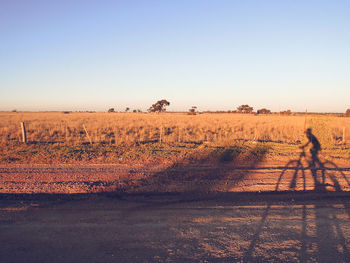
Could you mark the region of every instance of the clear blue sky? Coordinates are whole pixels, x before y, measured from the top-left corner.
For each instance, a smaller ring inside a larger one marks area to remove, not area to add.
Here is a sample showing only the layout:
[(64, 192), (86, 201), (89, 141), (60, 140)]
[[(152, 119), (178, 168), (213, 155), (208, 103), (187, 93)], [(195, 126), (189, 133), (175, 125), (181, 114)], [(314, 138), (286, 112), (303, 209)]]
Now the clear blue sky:
[(94, 1), (84, 0), (0, 0), (0, 110), (107, 110), (110, 106), (122, 111), (126, 107), (145, 110), (157, 100), (165, 98), (171, 102), (170, 110), (186, 110), (195, 104), (201, 110), (226, 110), (233, 109), (242, 104), (249, 104), (256, 109), (264, 107), (277, 111), (288, 109), (295, 111), (345, 112), (350, 105), (350, 1), (294, 0), (265, 1), (227, 0), (157, 0)]

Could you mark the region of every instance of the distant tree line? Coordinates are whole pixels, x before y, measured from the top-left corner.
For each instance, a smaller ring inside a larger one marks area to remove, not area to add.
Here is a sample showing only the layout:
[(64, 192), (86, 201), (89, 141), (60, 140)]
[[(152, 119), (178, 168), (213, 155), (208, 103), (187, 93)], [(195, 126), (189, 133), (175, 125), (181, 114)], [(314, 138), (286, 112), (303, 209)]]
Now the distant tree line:
[[(116, 108), (109, 108), (107, 112), (109, 113), (113, 113), (118, 112), (114, 109)], [(139, 109), (135, 109), (131, 111), (134, 113), (138, 113), (143, 112)], [(130, 110), (130, 109), (128, 106), (125, 110), (125, 112), (129, 112)]]
[[(259, 114), (257, 115), (266, 114), (270, 114), (274, 113), (270, 110), (265, 108), (259, 109), (255, 112), (254, 113), (254, 108), (250, 106), (247, 104), (242, 104), (235, 109), (237, 110), (221, 111), (217, 111), (213, 112), (211, 111), (207, 111), (207, 113), (231, 113), (252, 114)], [(170, 105), (170, 102), (165, 99), (161, 99), (163, 100), (159, 100), (150, 107), (147, 111), (151, 113), (155, 112), (156, 113), (161, 113), (166, 111), (166, 107)], [(190, 115), (195, 115), (198, 113), (197, 108), (197, 106), (192, 106), (188, 111), (189, 116)], [(284, 115), (290, 115), (293, 113), (292, 112), (289, 108), (288, 110), (280, 111), (279, 114)], [(339, 114), (336, 116), (341, 116), (350, 117), (350, 109), (347, 109), (345, 113), (343, 114)], [(143, 112), (139, 109), (135, 109), (131, 112), (136, 113)], [(108, 111), (110, 113), (116, 112), (114, 108), (109, 108)], [(127, 107), (126, 106), (125, 112), (129, 112), (131, 108)], [(278, 115), (278, 112), (274, 112), (275, 114), (277, 113)], [(293, 114), (297, 114), (299, 113), (295, 113)]]

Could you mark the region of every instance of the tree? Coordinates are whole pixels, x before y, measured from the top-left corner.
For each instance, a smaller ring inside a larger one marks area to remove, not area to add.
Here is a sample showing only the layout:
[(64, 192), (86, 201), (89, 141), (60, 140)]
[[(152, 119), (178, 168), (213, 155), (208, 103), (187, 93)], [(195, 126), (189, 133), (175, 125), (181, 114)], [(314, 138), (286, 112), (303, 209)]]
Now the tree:
[(131, 109), (129, 107), (126, 107), (125, 112), (127, 112)]
[(264, 108), (262, 109), (257, 110), (257, 114), (271, 114), (271, 110), (269, 110)]
[(187, 114), (192, 115), (196, 115), (196, 111), (197, 107), (196, 106), (192, 106), (192, 107), (193, 108), (189, 109), (189, 113)]
[(115, 112), (115, 109), (114, 108), (110, 108), (109, 110), (108, 108), (108, 113), (110, 113)]
[(156, 102), (156, 103), (151, 106), (148, 110), (150, 112), (165, 112), (166, 110), (166, 108), (165, 107), (170, 105), (170, 102), (166, 101), (168, 100), (163, 99)]
[(237, 106), (237, 111), (240, 113), (252, 113), (253, 111), (253, 107), (251, 107), (248, 105), (242, 105), (238, 107)]
[(350, 109), (347, 109), (345, 113), (346, 118), (347, 117), (350, 117)]

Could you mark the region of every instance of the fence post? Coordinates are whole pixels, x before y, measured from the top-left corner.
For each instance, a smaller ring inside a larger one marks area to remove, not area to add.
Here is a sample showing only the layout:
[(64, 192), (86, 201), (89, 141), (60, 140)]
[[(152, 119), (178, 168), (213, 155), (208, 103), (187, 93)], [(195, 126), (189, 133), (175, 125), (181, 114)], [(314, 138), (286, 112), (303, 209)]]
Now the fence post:
[(256, 126), (254, 130), (254, 135), (253, 142), (257, 142), (258, 140), (258, 132)]
[(92, 141), (85, 126), (83, 123), (83, 127), (89, 140), (90, 144), (92, 144)]
[(65, 142), (67, 142), (68, 138), (68, 125), (66, 122), (65, 133)]
[(22, 141), (23, 143), (27, 143), (27, 139), (25, 126), (24, 122), (21, 122), (22, 137)]
[(162, 136), (163, 130), (163, 126), (161, 126), (160, 129), (159, 142), (162, 143)]
[(308, 113), (307, 108), (305, 112), (304, 126), (304, 133), (306, 130), (307, 116)]

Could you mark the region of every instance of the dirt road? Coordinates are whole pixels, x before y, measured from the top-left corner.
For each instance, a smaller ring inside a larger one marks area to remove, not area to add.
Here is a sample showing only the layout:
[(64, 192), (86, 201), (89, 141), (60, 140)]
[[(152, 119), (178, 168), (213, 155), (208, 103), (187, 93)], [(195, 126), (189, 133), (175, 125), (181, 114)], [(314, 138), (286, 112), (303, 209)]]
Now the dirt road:
[(102, 192), (143, 193), (147, 192), (151, 193), (206, 192), (226, 192), (283, 191), (291, 190), (300, 191), (318, 190), (323, 191), (350, 191), (350, 164), (339, 166), (331, 162), (323, 162), (321, 166), (313, 168), (306, 164), (300, 164), (295, 161), (290, 161), (286, 163), (262, 163), (258, 165), (236, 166), (230, 163), (198, 164), (176, 164), (168, 166), (126, 165), (14, 165), (0, 165), (0, 193), (97, 193)]
[(257, 165), (239, 166), (224, 163), (210, 164), (180, 164), (158, 167), (107, 165), (26, 165), (0, 166), (0, 262), (192, 262), (350, 262), (350, 167), (340, 166), (325, 160), (316, 167), (311, 167), (306, 164), (292, 160), (283, 165), (267, 163)]
[(324, 194), (313, 192), (289, 193), (231, 193), (207, 195), (188, 195), (181, 194), (163, 195), (53, 195), (0, 195), (0, 262), (181, 262), (350, 262), (350, 194), (337, 192)]

